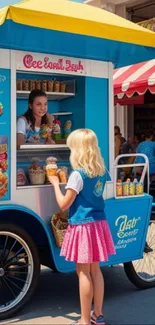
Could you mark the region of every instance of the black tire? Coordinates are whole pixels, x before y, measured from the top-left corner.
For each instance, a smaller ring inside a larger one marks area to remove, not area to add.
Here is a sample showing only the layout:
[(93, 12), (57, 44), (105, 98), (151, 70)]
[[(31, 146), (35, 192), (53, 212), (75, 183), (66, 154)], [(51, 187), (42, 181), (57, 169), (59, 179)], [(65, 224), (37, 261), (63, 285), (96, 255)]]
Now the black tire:
[(28, 302), (29, 302), (37, 286), (40, 274), (40, 262), (38, 253), (37, 248), (31, 237), (21, 228), (15, 225), (5, 223), (7, 224), (0, 224), (0, 321), (11, 317), (21, 309)]
[[(149, 225), (147, 237), (142, 260), (125, 263), (124, 264), (124, 269), (126, 274), (128, 278), (137, 288), (142, 289), (147, 289), (155, 287), (155, 237), (155, 220), (151, 220)], [(151, 270), (150, 275), (148, 265), (152, 265), (151, 266)], [(139, 265), (139, 270), (141, 270), (139, 273), (136, 265)], [(151, 263), (149, 264), (148, 262), (148, 258), (150, 258)], [(145, 262), (146, 258), (147, 260), (147, 265)]]

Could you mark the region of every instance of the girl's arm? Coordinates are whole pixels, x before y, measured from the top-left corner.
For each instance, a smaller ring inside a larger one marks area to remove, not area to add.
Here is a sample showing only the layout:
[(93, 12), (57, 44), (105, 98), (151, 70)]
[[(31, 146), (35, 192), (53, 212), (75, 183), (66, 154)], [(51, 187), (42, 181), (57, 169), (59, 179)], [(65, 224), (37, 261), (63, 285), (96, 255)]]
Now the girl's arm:
[(77, 195), (77, 192), (72, 189), (67, 189), (66, 193), (64, 196), (62, 193), (59, 186), (59, 180), (57, 176), (50, 176), (48, 177), (51, 184), (53, 185), (55, 193), (56, 199), (57, 202), (61, 210), (64, 211), (70, 208), (70, 207), (74, 201)]
[(47, 118), (48, 122), (48, 123), (52, 130), (53, 125), (54, 117), (52, 114), (46, 113)]
[(16, 139), (17, 143), (17, 148), (20, 148), (21, 145), (25, 144), (26, 127), (26, 120), (22, 117), (20, 117), (17, 121), (17, 131), (16, 129), (17, 134), (16, 138), (18, 139)]
[(17, 148), (21, 149), (20, 148), (20, 146), (25, 144), (25, 135), (23, 134), (17, 133)]
[(52, 138), (52, 130), (53, 126), (54, 116), (52, 116), (52, 114), (47, 113), (46, 116), (47, 114), (48, 124), (51, 129), (51, 133), (50, 131), (48, 138), (46, 140), (46, 144), (55, 144), (55, 142)]

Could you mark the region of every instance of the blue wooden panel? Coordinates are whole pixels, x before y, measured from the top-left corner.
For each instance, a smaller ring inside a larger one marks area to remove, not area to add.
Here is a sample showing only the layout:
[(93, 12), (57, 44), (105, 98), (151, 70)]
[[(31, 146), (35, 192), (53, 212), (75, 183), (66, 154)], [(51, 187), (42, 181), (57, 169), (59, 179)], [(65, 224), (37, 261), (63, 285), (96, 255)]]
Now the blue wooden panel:
[(106, 166), (108, 169), (109, 163), (109, 128), (108, 105), (108, 101), (109, 103), (108, 96), (108, 79), (96, 78), (88, 77), (86, 78), (85, 89), (85, 127), (88, 128), (92, 129), (97, 135), (99, 141), (99, 145), (101, 149), (102, 156), (104, 157)]

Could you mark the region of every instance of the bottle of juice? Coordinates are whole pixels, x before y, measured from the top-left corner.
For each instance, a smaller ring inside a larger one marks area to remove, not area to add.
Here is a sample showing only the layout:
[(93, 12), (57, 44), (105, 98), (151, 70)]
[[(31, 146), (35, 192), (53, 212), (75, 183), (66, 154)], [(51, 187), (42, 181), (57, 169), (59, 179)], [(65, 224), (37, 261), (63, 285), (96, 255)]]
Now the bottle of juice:
[(135, 195), (137, 195), (136, 190), (136, 185), (137, 187), (138, 181), (136, 177), (133, 182), (135, 190)]
[(119, 197), (123, 195), (123, 188), (122, 184), (123, 186), (122, 181), (120, 178), (118, 181), (117, 179), (116, 186), (116, 196)]
[(135, 185), (135, 187), (138, 183), (138, 181), (136, 177), (133, 182)]
[(130, 182), (129, 187), (129, 195), (133, 196), (134, 194), (135, 196), (135, 183), (134, 182)]
[(128, 178), (126, 182), (123, 183), (123, 196), (129, 196), (129, 188), (130, 184), (129, 186), (130, 182), (130, 179)]
[(144, 191), (143, 185), (144, 184), (140, 182), (136, 184), (136, 195), (142, 195)]

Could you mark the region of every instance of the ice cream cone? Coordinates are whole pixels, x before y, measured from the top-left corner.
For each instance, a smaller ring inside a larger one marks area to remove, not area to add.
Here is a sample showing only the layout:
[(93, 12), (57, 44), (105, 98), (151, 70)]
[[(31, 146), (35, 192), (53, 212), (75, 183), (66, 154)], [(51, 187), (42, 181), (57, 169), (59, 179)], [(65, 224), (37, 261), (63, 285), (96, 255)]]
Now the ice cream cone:
[(46, 167), (46, 172), (47, 176), (56, 176), (57, 172), (57, 166), (53, 164), (48, 164)]

